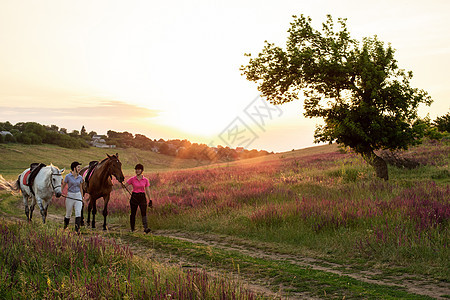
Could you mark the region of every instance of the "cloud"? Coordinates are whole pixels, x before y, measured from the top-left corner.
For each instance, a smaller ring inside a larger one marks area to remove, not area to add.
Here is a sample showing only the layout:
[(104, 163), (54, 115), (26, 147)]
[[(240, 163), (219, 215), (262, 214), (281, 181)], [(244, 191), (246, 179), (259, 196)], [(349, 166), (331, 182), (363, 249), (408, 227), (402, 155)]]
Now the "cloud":
[(99, 101), (92, 106), (64, 107), (56, 107), (52, 108), (35, 106), (33, 107), (22, 107), (0, 106), (0, 118), (3, 119), (8, 120), (8, 118), (17, 119), (18, 116), (22, 121), (26, 121), (30, 118), (41, 117), (47, 117), (52, 120), (65, 119), (75, 119), (110, 120), (123, 120), (121, 121), (144, 119), (157, 117), (161, 111), (157, 110), (154, 110), (119, 101)]

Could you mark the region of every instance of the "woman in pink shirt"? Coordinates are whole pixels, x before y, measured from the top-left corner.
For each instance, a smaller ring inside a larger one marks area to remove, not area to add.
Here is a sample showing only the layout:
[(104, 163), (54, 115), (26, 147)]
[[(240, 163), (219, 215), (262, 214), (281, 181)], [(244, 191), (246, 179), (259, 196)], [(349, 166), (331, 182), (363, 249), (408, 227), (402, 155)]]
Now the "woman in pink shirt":
[[(149, 182), (147, 178), (143, 176), (143, 172), (144, 168), (142, 164), (137, 164), (135, 167), (136, 176), (132, 177), (127, 180), (127, 188), (132, 185), (133, 189), (130, 201), (131, 212), (130, 219), (131, 231), (135, 231), (135, 219), (138, 206), (140, 209), (145, 234), (151, 231), (148, 227), (147, 219), (146, 214), (147, 209), (146, 194), (149, 200), (150, 198)], [(148, 205), (151, 206), (151, 199)]]

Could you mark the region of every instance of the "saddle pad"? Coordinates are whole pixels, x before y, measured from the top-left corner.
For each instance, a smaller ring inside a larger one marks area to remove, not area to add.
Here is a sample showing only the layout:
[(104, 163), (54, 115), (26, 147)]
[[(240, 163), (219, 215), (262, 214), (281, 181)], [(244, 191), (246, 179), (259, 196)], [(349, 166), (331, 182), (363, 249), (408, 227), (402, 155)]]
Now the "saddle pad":
[(88, 169), (86, 170), (85, 170), (83, 174), (82, 175), (82, 176), (85, 181), (89, 181), (89, 180), (91, 177), (93, 173), (92, 171), (90, 172), (89, 172), (90, 170)]
[(31, 170), (28, 170), (23, 177), (23, 184), (27, 186), (28, 186), (28, 178), (31, 172)]
[(98, 164), (98, 162), (94, 161), (89, 163), (89, 167), (82, 176), (83, 177), (85, 181), (89, 182), (90, 179), (96, 168)]

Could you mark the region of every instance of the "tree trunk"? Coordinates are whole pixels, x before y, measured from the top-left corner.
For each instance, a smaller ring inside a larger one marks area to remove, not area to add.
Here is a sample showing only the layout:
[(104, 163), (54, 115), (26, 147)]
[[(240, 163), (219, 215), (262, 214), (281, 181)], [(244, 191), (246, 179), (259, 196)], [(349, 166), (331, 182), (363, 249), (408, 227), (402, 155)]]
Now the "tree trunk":
[(384, 159), (378, 156), (372, 151), (371, 152), (363, 153), (363, 157), (366, 161), (368, 163), (375, 169), (377, 177), (386, 180), (388, 180), (388, 169), (387, 164), (384, 160)]

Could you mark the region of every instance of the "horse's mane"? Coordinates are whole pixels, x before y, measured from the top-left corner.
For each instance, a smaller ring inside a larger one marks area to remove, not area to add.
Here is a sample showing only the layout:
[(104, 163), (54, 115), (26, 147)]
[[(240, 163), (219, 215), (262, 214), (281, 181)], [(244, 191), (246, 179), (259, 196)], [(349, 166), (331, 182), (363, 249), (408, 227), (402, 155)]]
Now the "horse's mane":
[(57, 168), (55, 169), (60, 170), (60, 168), (54, 165), (53, 164), (52, 162), (49, 166), (50, 166), (53, 171), (53, 168)]
[(53, 172), (56, 168), (56, 170), (58, 173), (62, 171), (58, 166), (53, 165), (53, 163), (52, 163), (46, 167), (50, 167), (50, 170)]
[(52, 164), (51, 164), (49, 165), (48, 165), (42, 168), (42, 170), (43, 170), (47, 173), (54, 173), (52, 172), (56, 169), (58, 171), (60, 171), (60, 169)]
[[(107, 161), (110, 157), (105, 157), (107, 158), (105, 158), (98, 164), (101, 164)], [(114, 158), (117, 158), (116, 155), (113, 154), (113, 155), (110, 156)]]

